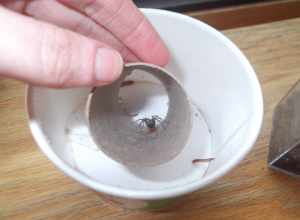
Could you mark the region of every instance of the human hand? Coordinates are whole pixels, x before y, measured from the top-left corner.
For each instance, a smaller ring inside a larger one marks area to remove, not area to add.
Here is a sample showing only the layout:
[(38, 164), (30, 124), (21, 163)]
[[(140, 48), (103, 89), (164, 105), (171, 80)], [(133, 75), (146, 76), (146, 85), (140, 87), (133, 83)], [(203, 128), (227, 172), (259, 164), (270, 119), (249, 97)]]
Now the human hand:
[(110, 83), (120, 75), (123, 67), (123, 59), (127, 62), (138, 61), (143, 61), (163, 66), (168, 63), (169, 53), (159, 36), (148, 21), (136, 7), (131, 0), (0, 0), (0, 75), (28, 82), (32, 84), (56, 88), (67, 87), (104, 85)]

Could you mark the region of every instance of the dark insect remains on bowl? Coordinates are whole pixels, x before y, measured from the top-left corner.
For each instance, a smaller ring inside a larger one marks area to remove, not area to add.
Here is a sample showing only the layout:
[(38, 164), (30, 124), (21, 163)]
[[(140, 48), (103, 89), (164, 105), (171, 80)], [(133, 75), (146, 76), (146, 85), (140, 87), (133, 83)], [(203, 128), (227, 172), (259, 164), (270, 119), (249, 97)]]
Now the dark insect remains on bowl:
[(125, 80), (127, 81), (123, 81), (121, 84), (121, 87), (130, 86), (134, 84), (136, 82), (133, 80)]
[(194, 164), (206, 162), (209, 162), (215, 159), (213, 158), (207, 158), (203, 159), (197, 158), (193, 160), (192, 161), (193, 165)]

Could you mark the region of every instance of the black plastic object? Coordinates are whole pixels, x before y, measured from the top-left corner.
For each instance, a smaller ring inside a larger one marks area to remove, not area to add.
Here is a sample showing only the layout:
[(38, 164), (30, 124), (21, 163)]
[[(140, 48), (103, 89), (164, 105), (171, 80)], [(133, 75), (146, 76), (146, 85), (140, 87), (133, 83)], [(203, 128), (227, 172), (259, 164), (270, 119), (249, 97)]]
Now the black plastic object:
[(300, 176), (300, 81), (298, 81), (292, 89), (288, 93), (280, 102), (275, 109), (273, 120), (273, 126), (270, 143), (269, 150), (268, 163), (271, 168), (295, 176)]

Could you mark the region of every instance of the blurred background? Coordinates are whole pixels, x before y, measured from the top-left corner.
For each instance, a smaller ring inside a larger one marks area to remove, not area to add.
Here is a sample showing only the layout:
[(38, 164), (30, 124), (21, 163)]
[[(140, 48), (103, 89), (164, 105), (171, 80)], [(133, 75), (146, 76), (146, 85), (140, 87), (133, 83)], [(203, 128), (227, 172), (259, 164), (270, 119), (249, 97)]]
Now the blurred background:
[(268, 2), (265, 0), (214, 0), (137, 0), (133, 1), (140, 7), (153, 8), (159, 8), (166, 9), (174, 11), (184, 11), (201, 9), (218, 8), (226, 6), (239, 5), (249, 3), (264, 2)]
[(300, 16), (300, 0), (134, 0), (137, 6), (143, 8), (159, 8), (184, 13), (201, 20), (216, 28), (221, 30), (239, 27), (271, 22), (287, 19), (298, 17)]

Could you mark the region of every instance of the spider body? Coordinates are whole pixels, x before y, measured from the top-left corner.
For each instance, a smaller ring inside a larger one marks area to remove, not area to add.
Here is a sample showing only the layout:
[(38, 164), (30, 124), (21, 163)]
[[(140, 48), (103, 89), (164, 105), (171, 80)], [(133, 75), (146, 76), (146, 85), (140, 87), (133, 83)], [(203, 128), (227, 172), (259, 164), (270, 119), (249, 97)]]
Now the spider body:
[(159, 124), (160, 124), (162, 120), (159, 116), (155, 115), (154, 115), (150, 118), (144, 118), (137, 120), (139, 128), (143, 129), (143, 128), (147, 127), (149, 131), (149, 132), (153, 132), (156, 131), (157, 128)]

